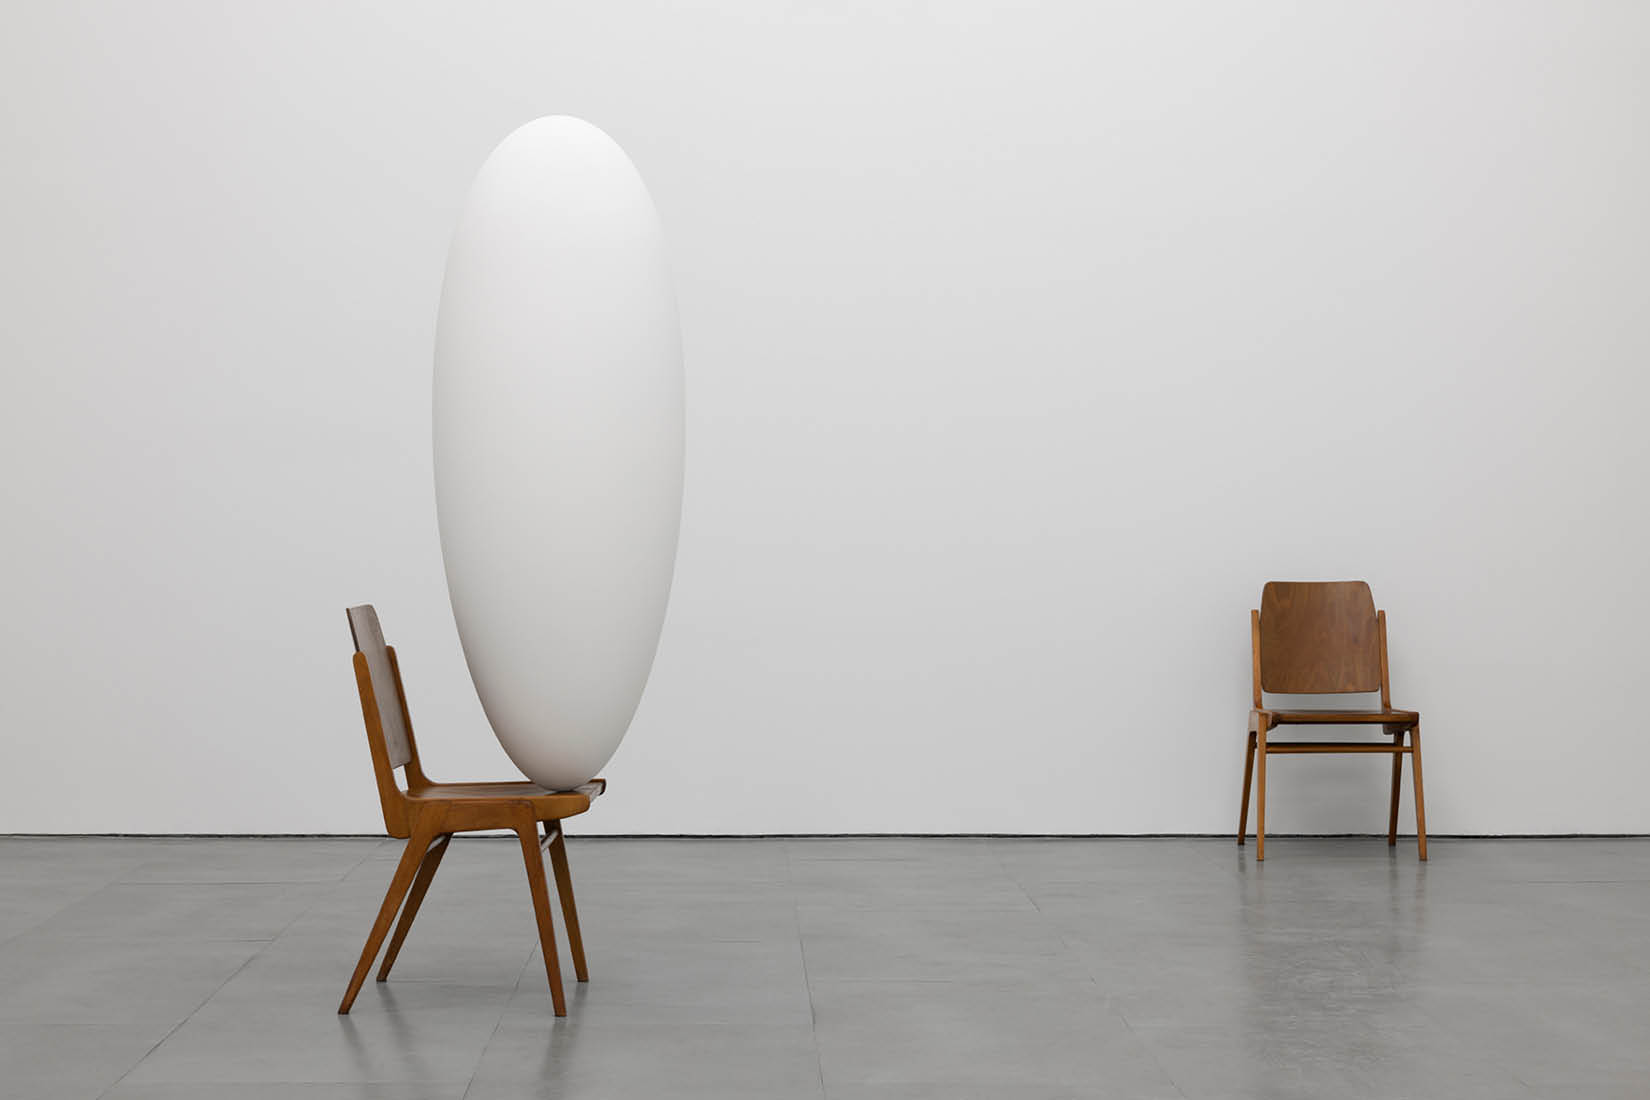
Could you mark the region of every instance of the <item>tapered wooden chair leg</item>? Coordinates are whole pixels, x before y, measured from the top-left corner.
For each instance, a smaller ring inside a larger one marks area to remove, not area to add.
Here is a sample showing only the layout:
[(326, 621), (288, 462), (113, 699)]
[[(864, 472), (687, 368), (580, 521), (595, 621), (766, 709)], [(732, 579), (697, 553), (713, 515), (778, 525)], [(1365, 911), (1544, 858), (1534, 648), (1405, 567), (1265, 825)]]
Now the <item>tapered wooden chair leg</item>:
[(1237, 838), (1238, 846), (1244, 845), (1247, 828), (1248, 813), (1256, 747), (1256, 735), (1254, 731), (1249, 731), (1248, 736), (1240, 811), (1240, 825)]
[(1421, 750), (1419, 735), (1419, 722), (1411, 730), (1410, 738), (1415, 807), (1418, 837), (1418, 858), (1423, 861), (1427, 860), (1427, 838), (1425, 818)]
[(559, 821), (547, 823), (546, 827), (551, 864), (556, 882), (577, 982), (589, 981), (566, 850), (564, 832)]
[[(1396, 845), (1400, 801), (1402, 766), (1405, 753), (1394, 751), (1392, 765), (1388, 841), (1389, 847)], [(1393, 732), (1395, 748), (1402, 746), (1405, 732), (1401, 729)]]
[(1264, 846), (1266, 811), (1266, 787), (1267, 765), (1266, 730), (1264, 724), (1257, 733), (1258, 764), (1257, 769), (1257, 834), (1257, 843), (1256, 847), (1257, 861), (1264, 860)]
[(347, 1014), (360, 990), (403, 899), (406, 895), (423, 860), (433, 837), (414, 834), (407, 844), (338, 1010), (338, 1014)]
[(402, 910), (400, 918), (376, 977), (377, 982), (384, 982), (391, 970), (450, 841), (452, 834), (444, 834), (425, 854)]
[(567, 1015), (542, 855), (539, 848), (537, 822), (518, 828), (538, 927), (540, 942), (555, 1015), (561, 1017)]

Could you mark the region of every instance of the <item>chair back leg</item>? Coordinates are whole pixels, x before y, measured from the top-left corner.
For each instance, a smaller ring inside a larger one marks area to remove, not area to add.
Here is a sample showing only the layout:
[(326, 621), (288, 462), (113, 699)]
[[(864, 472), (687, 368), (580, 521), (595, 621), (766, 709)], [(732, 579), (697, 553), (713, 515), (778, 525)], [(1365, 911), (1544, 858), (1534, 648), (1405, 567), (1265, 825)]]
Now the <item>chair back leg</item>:
[(432, 834), (415, 832), (408, 841), (354, 972), (338, 1009), (338, 1014), (347, 1014), (360, 990), (375, 958), (429, 848), (436, 838)]
[(410, 891), (376, 977), (377, 982), (386, 981), (450, 841), (452, 834), (441, 835), (436, 844), (429, 848), (424, 857)]

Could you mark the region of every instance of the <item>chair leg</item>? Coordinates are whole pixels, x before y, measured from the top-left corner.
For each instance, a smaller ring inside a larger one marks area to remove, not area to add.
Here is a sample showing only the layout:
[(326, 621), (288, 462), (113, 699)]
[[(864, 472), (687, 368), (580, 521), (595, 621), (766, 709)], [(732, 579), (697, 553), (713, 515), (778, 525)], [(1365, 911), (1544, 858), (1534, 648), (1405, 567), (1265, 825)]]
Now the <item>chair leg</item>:
[(438, 842), (426, 852), (409, 893), (398, 923), (376, 977), (377, 982), (384, 982), (391, 970), (451, 839), (451, 833), (439, 837)]
[(1240, 825), (1237, 840), (1239, 846), (1244, 846), (1247, 827), (1248, 813), (1256, 747), (1256, 734), (1251, 730), (1248, 735), (1240, 810)]
[[(1392, 765), (1388, 841), (1389, 847), (1396, 845), (1400, 800), (1402, 764), (1405, 753), (1394, 751)], [(1392, 731), (1395, 749), (1402, 746), (1405, 732), (1401, 729)]]
[(1264, 860), (1264, 847), (1266, 804), (1266, 781), (1267, 771), (1266, 726), (1262, 723), (1257, 734), (1258, 765), (1257, 770), (1257, 843), (1256, 848), (1258, 862)]
[(1413, 775), (1414, 797), (1418, 837), (1418, 854), (1421, 861), (1428, 859), (1423, 787), (1421, 749), (1419, 734), (1419, 722), (1410, 732), (1411, 758)]
[(409, 840), (402, 856), (338, 1010), (338, 1014), (348, 1014), (395, 916), (434, 838), (431, 834), (415, 834)]
[(545, 823), (551, 864), (556, 882), (577, 982), (588, 982), (588, 975), (565, 845), (565, 836), (560, 821)]
[(530, 891), (532, 895), (541, 947), (555, 1015), (562, 1018), (567, 1014), (553, 927), (542, 854), (539, 849), (537, 822), (532, 821), (516, 828), (521, 841)]

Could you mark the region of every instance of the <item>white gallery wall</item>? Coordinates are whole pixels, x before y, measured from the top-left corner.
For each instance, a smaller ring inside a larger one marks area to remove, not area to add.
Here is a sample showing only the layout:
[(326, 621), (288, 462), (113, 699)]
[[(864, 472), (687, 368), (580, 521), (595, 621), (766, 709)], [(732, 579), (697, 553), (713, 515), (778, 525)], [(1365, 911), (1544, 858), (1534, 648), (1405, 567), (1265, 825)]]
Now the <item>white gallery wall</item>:
[[(1167, 3), (259, 4), (9, 2), (0, 46), (0, 593), (0, 832), (378, 832), (343, 607), (371, 600), (400, 652), (426, 767), (440, 779), (509, 776), (470, 687), (447, 604), (433, 508), (430, 414), (432, 333), (446, 245), (470, 179), (494, 143), (532, 116), (576, 113), (612, 133), (647, 178), (669, 234), (687, 355), (689, 464), (677, 580), (653, 679), (584, 833), (956, 832), (1205, 833), (1235, 828), (1249, 678), (1249, 614), (1265, 579), (1368, 579), (1390, 619), (1395, 702), (1424, 712), (1429, 823), (1437, 833), (1650, 832), (1650, 738), (1642, 704), (1650, 647), (1650, 67), (1650, 6), (1626, 3)], [(1385, 829), (1385, 761), (1293, 757), (1272, 767), (1272, 829), (1368, 833)]]

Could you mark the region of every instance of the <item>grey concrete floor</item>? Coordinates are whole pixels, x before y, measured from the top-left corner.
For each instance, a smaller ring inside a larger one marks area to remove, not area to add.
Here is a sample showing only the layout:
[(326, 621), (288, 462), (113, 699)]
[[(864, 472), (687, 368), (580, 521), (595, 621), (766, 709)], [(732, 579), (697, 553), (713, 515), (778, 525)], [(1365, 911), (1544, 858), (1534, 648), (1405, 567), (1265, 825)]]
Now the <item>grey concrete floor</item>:
[(945, 839), (785, 840), (598, 840), (569, 843), (593, 980), (570, 988), (570, 1017), (552, 1016), (517, 844), (486, 838), (454, 841), (389, 984), (369, 983), (348, 1018), (335, 1006), (392, 871), (399, 844), (367, 840), (0, 839), (0, 1095), (8, 1098), (493, 1100), (525, 1097), (924, 1100), (984, 1098), (1559, 1098), (1617, 1100), (1650, 1096), (1650, 842), (1635, 840), (1434, 840), (1430, 865), (1379, 840), (1272, 840), (1264, 866), (1229, 841)]

